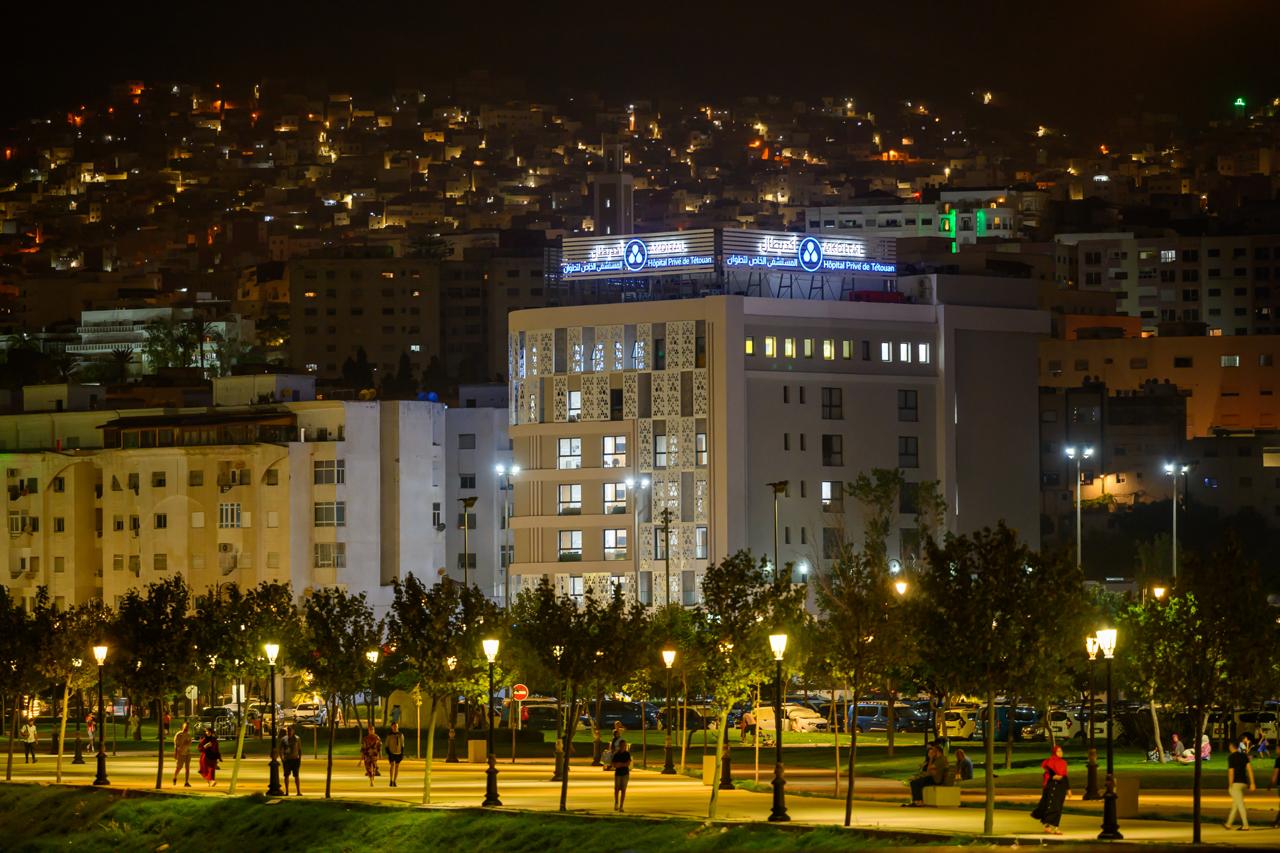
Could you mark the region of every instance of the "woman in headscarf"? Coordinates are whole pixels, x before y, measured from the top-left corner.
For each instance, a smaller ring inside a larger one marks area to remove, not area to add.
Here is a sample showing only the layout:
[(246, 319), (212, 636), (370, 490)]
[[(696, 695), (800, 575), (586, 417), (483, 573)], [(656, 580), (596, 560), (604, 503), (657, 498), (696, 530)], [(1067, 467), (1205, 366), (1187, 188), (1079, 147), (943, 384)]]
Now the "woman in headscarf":
[(1043, 770), (1042, 787), (1042, 796), (1036, 808), (1031, 812), (1031, 816), (1041, 821), (1046, 833), (1062, 835), (1059, 826), (1065, 800), (1069, 793), (1068, 767), (1063, 755), (1062, 746), (1055, 744), (1049, 757), (1042, 761), (1041, 766)]
[(364, 765), (365, 772), (369, 779), (371, 788), (374, 784), (374, 777), (379, 775), (378, 763), (380, 756), (382, 743), (380, 738), (377, 734), (373, 723), (369, 723), (366, 735), (362, 738), (360, 753), (361, 759)]
[(210, 727), (206, 727), (199, 745), (199, 773), (211, 786), (216, 785), (216, 773), (221, 757), (217, 738)]
[(1201, 760), (1206, 761), (1210, 760), (1212, 752), (1212, 747), (1208, 734), (1202, 734), (1200, 748)]

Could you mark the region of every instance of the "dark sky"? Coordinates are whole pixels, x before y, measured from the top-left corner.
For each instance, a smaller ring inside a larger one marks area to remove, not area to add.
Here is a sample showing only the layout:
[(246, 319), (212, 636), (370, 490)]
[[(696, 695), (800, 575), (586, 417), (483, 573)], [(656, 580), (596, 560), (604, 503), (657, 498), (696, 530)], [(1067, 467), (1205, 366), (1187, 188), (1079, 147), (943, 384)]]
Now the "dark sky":
[(113, 80), (135, 78), (249, 80), (265, 76), (298, 75), (346, 86), (407, 82), (479, 68), (519, 75), (533, 90), (597, 84), (624, 96), (769, 92), (807, 96), (850, 93), (863, 99), (940, 97), (978, 88), (1009, 92), (1055, 117), (1134, 108), (1135, 103), (1202, 113), (1223, 109), (1238, 93), (1255, 100), (1280, 94), (1274, 40), (1280, 24), (1280, 4), (1272, 0), (1155, 0), (976, 2), (921, 0), (778, 2), (539, 2), (509, 3), (425, 0), (416, 3), (260, 1), (256, 3), (178, 0), (157, 4), (102, 5), (84, 16), (53, 12), (39, 3), (8, 4), (0, 44), (0, 116), (9, 117), (91, 98)]

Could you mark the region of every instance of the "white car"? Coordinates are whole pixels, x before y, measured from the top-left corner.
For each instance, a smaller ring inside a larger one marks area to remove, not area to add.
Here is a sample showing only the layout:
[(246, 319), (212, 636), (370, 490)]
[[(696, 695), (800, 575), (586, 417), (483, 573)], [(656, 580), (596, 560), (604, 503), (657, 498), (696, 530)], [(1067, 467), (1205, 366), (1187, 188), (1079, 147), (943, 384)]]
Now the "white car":
[[(828, 720), (810, 708), (798, 704), (788, 703), (783, 705), (783, 731), (800, 732), (825, 732), (830, 730)], [(774, 711), (773, 705), (758, 707), (755, 711), (758, 732), (775, 732)]]
[(294, 710), (294, 719), (298, 724), (315, 725), (325, 725), (327, 718), (327, 710), (325, 705), (321, 703), (299, 703)]
[[(1086, 736), (1088, 713), (1084, 710), (1070, 710), (1054, 709), (1050, 716), (1050, 727), (1056, 739), (1067, 739)], [(1093, 732), (1095, 741), (1105, 741), (1107, 734), (1107, 719), (1105, 710), (1096, 710), (1093, 715)], [(1118, 740), (1123, 736), (1123, 727), (1119, 720), (1113, 722), (1113, 737)]]

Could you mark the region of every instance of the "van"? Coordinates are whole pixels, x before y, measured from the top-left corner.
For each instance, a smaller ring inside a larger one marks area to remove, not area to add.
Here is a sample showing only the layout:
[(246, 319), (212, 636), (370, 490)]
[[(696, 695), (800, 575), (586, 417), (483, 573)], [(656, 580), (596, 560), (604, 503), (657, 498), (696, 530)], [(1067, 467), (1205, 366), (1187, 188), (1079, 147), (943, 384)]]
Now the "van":
[(944, 711), (941, 716), (940, 725), (943, 736), (949, 739), (956, 739), (965, 740), (973, 738), (978, 726), (978, 709), (959, 708)]

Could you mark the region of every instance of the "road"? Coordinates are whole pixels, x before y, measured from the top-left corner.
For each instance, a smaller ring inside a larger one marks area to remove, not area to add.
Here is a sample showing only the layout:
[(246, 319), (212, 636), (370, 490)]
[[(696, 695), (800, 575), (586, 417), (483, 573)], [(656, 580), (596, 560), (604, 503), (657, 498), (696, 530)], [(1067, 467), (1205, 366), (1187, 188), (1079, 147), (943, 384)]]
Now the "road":
[[(966, 789), (963, 808), (901, 808), (906, 790), (898, 783), (872, 780), (856, 786), (860, 795), (854, 806), (855, 827), (937, 835), (982, 834), (981, 791)], [(654, 770), (634, 770), (625, 809), (631, 814), (698, 819), (705, 818), (710, 788), (687, 776), (663, 776)], [(424, 762), (410, 759), (403, 762), (400, 787), (388, 788), (387, 763), (371, 788), (356, 758), (335, 759), (332, 796), (349, 800), (420, 805)], [(558, 809), (559, 783), (550, 783), (551, 765), (543, 759), (513, 763), (499, 760), (499, 790), (504, 809), (546, 811)], [(1280, 829), (1270, 829), (1276, 803), (1273, 791), (1261, 790), (1249, 796), (1252, 832), (1225, 831), (1221, 826), (1227, 798), (1215, 793), (1208, 798), (1203, 834), (1205, 842), (1280, 848)], [(479, 806), (485, 786), (484, 765), (437, 763), (433, 767), (432, 801), (436, 806)], [(568, 806), (573, 812), (612, 813), (612, 776), (584, 762), (571, 767)], [(742, 790), (720, 791), (719, 819), (729, 821), (762, 821), (770, 814), (770, 793)], [(108, 774), (113, 787), (146, 789), (155, 786), (155, 758), (131, 753), (108, 759)], [(1187, 821), (1122, 819), (1120, 828), (1127, 840), (1170, 843), (1190, 841), (1191, 827)], [(791, 795), (786, 803), (793, 823), (838, 824), (843, 821), (843, 802), (829, 797)], [(996, 809), (995, 834), (1025, 842), (1047, 839), (1025, 806)], [(232, 763), (226, 759), (216, 787), (210, 787), (192, 770), (192, 788), (172, 787), (172, 760), (166, 759), (164, 792), (227, 797)], [(255, 756), (242, 761), (237, 794), (265, 792), (268, 776), (267, 761)], [(1093, 840), (1099, 831), (1099, 814), (1065, 814), (1062, 824), (1065, 840)], [(13, 779), (22, 782), (54, 782), (54, 758), (43, 754), (36, 765), (24, 765), (16, 755)], [(304, 797), (323, 797), (325, 761), (321, 760), (304, 759), (302, 769)], [(1142, 810), (1166, 806), (1175, 811), (1189, 810), (1190, 792), (1144, 792)], [(86, 755), (85, 765), (64, 764), (64, 784), (90, 784), (94, 774), (94, 756)], [(821, 787), (806, 773), (797, 780), (797, 787)], [(1032, 799), (1034, 791), (1008, 791), (1003, 796)], [(737, 768), (738, 778), (750, 778), (751, 768)], [(772, 773), (762, 768), (761, 781), (767, 783)], [(1097, 812), (1097, 804), (1084, 804)]]

